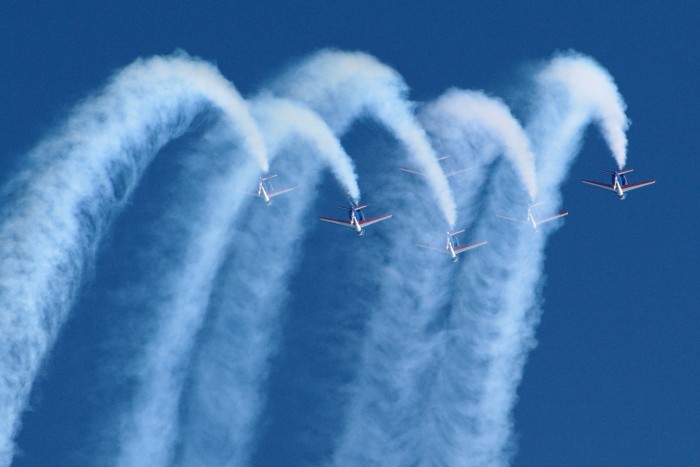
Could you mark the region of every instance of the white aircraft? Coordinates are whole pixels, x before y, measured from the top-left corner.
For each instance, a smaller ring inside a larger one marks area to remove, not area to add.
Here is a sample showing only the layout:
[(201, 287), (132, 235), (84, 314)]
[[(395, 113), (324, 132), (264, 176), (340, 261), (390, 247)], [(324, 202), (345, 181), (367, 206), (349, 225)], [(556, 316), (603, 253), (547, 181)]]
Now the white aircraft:
[(444, 248), (440, 248), (423, 244), (417, 244), (419, 247), (448, 254), (451, 256), (452, 262), (457, 262), (458, 260), (457, 255), (471, 249), (485, 245), (488, 242), (482, 241), (464, 245), (460, 245), (457, 237), (456, 236), (465, 230), (456, 230), (458, 231), (447, 232), (446, 244)]
[[(470, 170), (470, 168), (463, 168), (459, 169), (444, 173), (445, 177), (451, 177), (454, 175)], [(404, 167), (399, 167), (400, 170), (410, 173), (423, 176), (426, 174), (418, 170), (410, 168)], [(447, 156), (438, 158), (438, 161), (442, 162), (449, 158)]]
[(627, 192), (631, 190), (643, 187), (655, 183), (655, 180), (650, 180), (628, 184), (625, 174), (632, 172), (633, 169), (618, 171), (611, 171), (600, 169), (598, 170), (612, 175), (612, 184), (607, 184), (589, 180), (580, 180), (584, 183), (601, 188), (616, 192), (620, 200), (624, 200)]
[(269, 176), (259, 178), (258, 184), (258, 188), (256, 193), (248, 193), (263, 199), (268, 206), (271, 204), (271, 200), (272, 198), (291, 191), (299, 187), (295, 186), (282, 189), (274, 189), (270, 180), (278, 176), (274, 174)]
[(388, 214), (372, 218), (366, 219), (362, 210), (369, 205), (356, 206), (351, 203), (350, 207), (337, 206), (341, 209), (348, 211), (349, 215), (349, 220), (345, 220), (323, 217), (318, 218), (322, 221), (328, 222), (352, 228), (354, 228), (359, 236), (365, 235), (363, 228), (375, 223), (391, 218), (392, 214)]
[(543, 202), (528, 205), (528, 210), (526, 219), (519, 218), (515, 218), (499, 214), (495, 216), (505, 219), (518, 222), (531, 224), (533, 230), (537, 230), (538, 226), (542, 224), (568, 215), (568, 211), (563, 211), (554, 215), (542, 218), (535, 218), (532, 208), (540, 205), (545, 203)]

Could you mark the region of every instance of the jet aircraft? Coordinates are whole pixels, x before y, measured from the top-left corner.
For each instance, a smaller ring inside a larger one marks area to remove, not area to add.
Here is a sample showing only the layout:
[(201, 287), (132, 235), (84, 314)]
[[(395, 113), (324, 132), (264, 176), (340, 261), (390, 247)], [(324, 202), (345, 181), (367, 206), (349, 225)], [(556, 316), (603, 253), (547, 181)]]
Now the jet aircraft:
[(543, 202), (528, 205), (528, 210), (526, 219), (518, 218), (511, 217), (499, 214), (495, 216), (505, 219), (518, 222), (530, 224), (533, 230), (537, 230), (538, 226), (542, 224), (568, 215), (568, 211), (563, 211), (554, 215), (542, 218), (535, 218), (532, 208), (540, 205), (545, 203)]
[(617, 171), (611, 171), (599, 169), (602, 172), (607, 173), (612, 175), (611, 184), (607, 184), (589, 180), (580, 180), (584, 183), (601, 188), (616, 192), (620, 200), (624, 200), (627, 192), (631, 190), (643, 187), (655, 183), (655, 180), (650, 180), (634, 183), (628, 183), (625, 175), (633, 171), (632, 169)]
[(445, 247), (441, 248), (423, 244), (417, 244), (419, 247), (443, 253), (449, 254), (453, 263), (458, 261), (457, 255), (471, 249), (485, 245), (487, 241), (481, 241), (465, 245), (460, 245), (458, 240), (457, 235), (465, 231), (463, 230), (456, 230), (458, 231), (447, 232), (447, 235)]
[[(410, 173), (423, 176), (426, 174), (416, 169), (404, 167), (399, 167), (400, 170)], [(444, 175), (449, 178), (455, 175), (466, 171), (471, 168), (461, 168), (449, 172), (445, 172)], [(449, 158), (447, 156), (438, 158), (438, 161), (442, 162)]]
[(349, 207), (337, 206), (339, 208), (347, 211), (349, 216), (349, 220), (343, 220), (325, 217), (320, 217), (319, 220), (340, 225), (352, 228), (354, 228), (359, 236), (364, 235), (364, 229), (363, 228), (378, 222), (391, 218), (393, 214), (387, 214), (367, 219), (364, 214), (363, 209), (369, 205), (363, 205), (357, 206), (352, 203)]
[(299, 187), (297, 186), (274, 190), (271, 179), (277, 177), (277, 174), (269, 175), (269, 176), (259, 178), (258, 184), (258, 188), (256, 193), (248, 193), (263, 199), (268, 206), (271, 204), (271, 200), (272, 198), (289, 192)]

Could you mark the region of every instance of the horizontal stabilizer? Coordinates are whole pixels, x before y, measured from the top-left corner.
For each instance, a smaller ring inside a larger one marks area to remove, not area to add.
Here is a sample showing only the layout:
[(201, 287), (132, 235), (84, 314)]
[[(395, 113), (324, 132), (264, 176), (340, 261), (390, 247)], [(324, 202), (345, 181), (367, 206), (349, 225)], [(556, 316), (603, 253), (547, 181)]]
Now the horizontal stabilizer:
[(265, 177), (261, 177), (260, 180), (264, 181), (277, 177), (277, 174), (273, 174)]
[[(634, 169), (629, 169), (625, 170), (618, 171), (617, 170), (617, 174), (621, 175), (629, 173), (634, 171)], [(614, 175), (616, 172), (603, 169), (597, 169), (600, 171), (609, 174)]]
[(365, 205), (353, 206), (343, 206), (337, 205), (338, 208), (346, 211), (350, 211), (352, 210), (359, 211), (369, 206), (366, 203)]
[(463, 229), (459, 230), (452, 231), (447, 233), (449, 236), (453, 236), (464, 232), (466, 231)]

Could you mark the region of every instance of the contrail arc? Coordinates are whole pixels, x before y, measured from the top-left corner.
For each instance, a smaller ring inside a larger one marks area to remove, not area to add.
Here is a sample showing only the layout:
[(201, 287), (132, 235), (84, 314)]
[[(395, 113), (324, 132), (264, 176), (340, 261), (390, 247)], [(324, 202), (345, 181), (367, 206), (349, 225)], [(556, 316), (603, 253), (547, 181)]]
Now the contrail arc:
[(0, 321), (0, 356), (0, 374), (4, 375), (0, 383), (0, 465), (9, 465), (14, 452), (13, 439), (19, 423), (19, 416), (27, 401), (32, 384), (45, 354), (53, 343), (61, 326), (66, 318), (109, 221), (123, 205), (155, 153), (168, 141), (181, 135), (206, 101), (220, 109), (233, 123), (233, 134), (240, 134), (241, 143), (265, 170), (267, 165), (263, 141), (240, 96), (213, 66), (182, 54), (138, 60), (115, 75), (104, 89), (78, 106), (64, 124), (28, 154), (25, 168), (4, 190), (3, 216), (0, 225)]
[(586, 108), (597, 123), (620, 169), (624, 167), (626, 162), (627, 140), (626, 131), (629, 126), (629, 121), (625, 113), (626, 106), (611, 75), (592, 58), (573, 52), (555, 56), (546, 68), (542, 69), (537, 78), (544, 89), (554, 93), (559, 89), (564, 90), (577, 105)]
[[(249, 205), (243, 221), (239, 222), (217, 280), (209, 311), (210, 322), (193, 367), (193, 385), (186, 399), (191, 414), (185, 422), (178, 449), (177, 462), (182, 465), (244, 465), (250, 462), (253, 436), (265, 403), (264, 386), (269, 370), (269, 361), (277, 347), (279, 319), (287, 288), (286, 280), (299, 254), (299, 245), (308, 227), (310, 215), (307, 211), (318, 194), (317, 188), (328, 154), (319, 152), (323, 146), (305, 130), (293, 123), (278, 127), (276, 115), (271, 122), (262, 122), (273, 101), (265, 102), (264, 112), (255, 100), (252, 107), (268, 142), (275, 167), (289, 179), (301, 181), (300, 187), (268, 208), (257, 203)], [(276, 101), (286, 108), (288, 102)]]
[[(272, 155), (280, 150), (279, 145), (284, 145), (289, 138), (303, 138), (315, 147), (315, 154), (324, 159), (347, 194), (355, 203), (359, 202), (360, 193), (353, 161), (347, 154), (336, 137), (323, 119), (317, 114), (299, 103), (288, 99), (278, 98), (265, 94), (252, 101), (252, 110), (265, 135), (275, 134), (275, 138), (268, 138), (268, 150)], [(269, 147), (273, 144), (278, 146)]]
[[(496, 164), (489, 175), (490, 185), (474, 190), (456, 190), (458, 206), (477, 202), (483, 209), (474, 221), (473, 236), (489, 240), (489, 245), (469, 255), (463, 265), (453, 269), (454, 285), (445, 311), (437, 296), (427, 310), (412, 306), (410, 316), (401, 313), (401, 301), (382, 300), (368, 327), (363, 369), (352, 393), (346, 431), (335, 454), (334, 464), (435, 465), (509, 465), (515, 450), (512, 411), (527, 355), (535, 344), (535, 330), (541, 314), (540, 295), (545, 245), (553, 226), (545, 226), (536, 232), (501, 222), (493, 214), (509, 208), (518, 199), (520, 190), (509, 167)], [(561, 201), (560, 186), (579, 150), (585, 128), (592, 123), (626, 128), (620, 115), (602, 122), (603, 107), (611, 101), (578, 90), (578, 84), (559, 79), (593, 63), (589, 58), (566, 61), (571, 67), (561, 70), (562, 62), (557, 56), (535, 77), (534, 112), (525, 128), (531, 150), (537, 157), (538, 193), (555, 206)], [(423, 120), (435, 139), (477, 138), (478, 142), (435, 142), (436, 148), (472, 148), (478, 173), (492, 160), (492, 147), (479, 152), (479, 145), (487, 143), (477, 133), (460, 131), (457, 119), (450, 125), (451, 116), (439, 116), (441, 108), (449, 112), (449, 107), (428, 105)], [(406, 280), (431, 267), (429, 262), (419, 267), (393, 255), (388, 263), (402, 271), (401, 279), (385, 279), (383, 297), (401, 297), (421, 291), (437, 293), (436, 283), (429, 280), (418, 286)], [(587, 71), (602, 78), (608, 74), (596, 64), (597, 69)], [(615, 116), (621, 108), (617, 103), (604, 111)], [(559, 81), (553, 90), (552, 69)], [(437, 331), (430, 323), (443, 322)], [(459, 158), (460, 151), (446, 153)], [(612, 147), (621, 141), (613, 138)]]
[(452, 89), (430, 104), (424, 113), (432, 113), (435, 119), (439, 115), (440, 121), (451, 128), (459, 127), (464, 131), (473, 133), (471, 139), (478, 140), (482, 135), (491, 137), (495, 143), (501, 146), (504, 154), (511, 162), (531, 200), (535, 200), (537, 193), (537, 183), (535, 163), (535, 157), (530, 146), (529, 138), (520, 124), (512, 114), (510, 110), (500, 99), (487, 96), (484, 92)]
[[(211, 187), (200, 210), (208, 214), (188, 236), (186, 241), (188, 254), (179, 273), (167, 275), (158, 288), (168, 290), (166, 296), (171, 297), (157, 306), (156, 313), (160, 323), (143, 356), (140, 388), (123, 425), (119, 465), (166, 465), (172, 459), (178, 436), (178, 407), (181, 399), (185, 375), (182, 371), (193, 349), (195, 338), (202, 327), (217, 273), (224, 261), (224, 256), (232, 241), (230, 227), (234, 224), (244, 200), (251, 199), (233, 187), (245, 187), (247, 182), (255, 181), (251, 170), (239, 167), (232, 157), (227, 173), (218, 175), (217, 181), (208, 181)], [(250, 100), (250, 108), (263, 134), (268, 154), (274, 159), (292, 142), (301, 140), (312, 147), (312, 158), (325, 161), (352, 199), (357, 201), (360, 193), (352, 162), (334, 135), (320, 117), (300, 104), (284, 99), (263, 96)], [(298, 182), (310, 183), (316, 178), (321, 165), (316, 163), (314, 173), (304, 175)], [(254, 251), (270, 250), (265, 233), (261, 233), (259, 239), (262, 243)], [(262, 252), (259, 258), (240, 266), (250, 271), (254, 268), (252, 261), (266, 261)], [(281, 203), (295, 203), (299, 192), (289, 194)], [(282, 256), (290, 253), (276, 249), (286, 241), (280, 239), (273, 250)], [(250, 219), (246, 218), (243, 224), (251, 228)], [(247, 308), (238, 308), (236, 313), (245, 313)], [(238, 286), (231, 284), (231, 289), (236, 290)], [(256, 206), (264, 211), (266, 207)]]
[(406, 100), (407, 88), (399, 74), (368, 54), (322, 50), (294, 67), (273, 83), (271, 89), (278, 94), (304, 103), (319, 113), (338, 135), (343, 134), (354, 120), (363, 115), (368, 114), (376, 118), (392, 132), (425, 173), (433, 194), (446, 221), (450, 226), (454, 226), (456, 219), (456, 206), (446, 178), (425, 133), (414, 117), (412, 105)]
[[(182, 241), (183, 261), (154, 283), (161, 301), (148, 304), (158, 327), (144, 351), (132, 409), (124, 415), (117, 463), (124, 465), (243, 465), (254, 459), (256, 437), (264, 428), (265, 384), (278, 340), (288, 290), (303, 292), (286, 281), (303, 253), (299, 248), (310, 224), (308, 214), (326, 166), (353, 201), (361, 199), (355, 165), (338, 140), (356, 119), (370, 116), (387, 128), (427, 175), (427, 181), (393, 170), (392, 160), (379, 160), (362, 179), (382, 181), (373, 191), (395, 216), (390, 227), (352, 252), (362, 252), (361, 261), (342, 278), (348, 296), (339, 295), (337, 314), (361, 319), (348, 328), (333, 329), (333, 336), (351, 332), (362, 363), (346, 370), (357, 378), (331, 381), (346, 426), (323, 433), (290, 434), (309, 452), (322, 435), (323, 461), (341, 465), (508, 465), (515, 451), (513, 411), (518, 386), (540, 316), (546, 241), (557, 225), (548, 223), (537, 231), (504, 222), (493, 214), (507, 211), (524, 195), (544, 197), (555, 210), (561, 199), (561, 186), (580, 148), (584, 131), (592, 123), (599, 127), (619, 167), (624, 167), (627, 147), (625, 105), (609, 73), (590, 58), (573, 53), (555, 55), (534, 77), (532, 112), (524, 131), (503, 102), (475, 91), (451, 90), (415, 114), (404, 82), (396, 72), (367, 54), (326, 50), (309, 57), (247, 103), (212, 65), (181, 54), (140, 60), (118, 72), (101, 92), (79, 105), (64, 124), (29, 153), (26, 165), (0, 196), (0, 464), (12, 463), (13, 441), (36, 374), (73, 305), (111, 220), (121, 211), (156, 153), (169, 141), (182, 135), (201, 110), (214, 108), (222, 118), (202, 139), (221, 152), (222, 166), (205, 171), (202, 201), (182, 209), (185, 217), (172, 244)], [(415, 249), (416, 239), (438, 245), (445, 235), (435, 218), (454, 226), (458, 210), (466, 241), (488, 239), (489, 245), (462, 256), (455, 266), (447, 256), (423, 254)], [(299, 189), (267, 206), (240, 193), (271, 165), (287, 180), (298, 180)], [(456, 188), (453, 196), (433, 149), (475, 168), (450, 181)], [(353, 307), (371, 311), (361, 315), (343, 314)], [(321, 276), (317, 287), (333, 283)], [(300, 382), (316, 389), (318, 380)]]

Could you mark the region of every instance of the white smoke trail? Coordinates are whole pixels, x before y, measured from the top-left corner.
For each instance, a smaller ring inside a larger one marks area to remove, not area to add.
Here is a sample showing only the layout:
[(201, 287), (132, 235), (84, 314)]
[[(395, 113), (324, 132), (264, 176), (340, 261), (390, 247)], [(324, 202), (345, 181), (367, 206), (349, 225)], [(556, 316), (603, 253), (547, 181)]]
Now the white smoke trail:
[[(212, 285), (222, 260), (222, 255), (228, 242), (229, 229), (247, 196), (234, 188), (250, 186), (259, 173), (257, 168), (232, 154), (221, 154), (227, 162), (206, 178), (198, 177), (197, 183), (205, 183), (204, 198), (196, 207), (196, 212), (189, 212), (180, 222), (185, 235), (181, 242), (186, 250), (182, 264), (163, 272), (150, 287), (159, 297), (158, 303), (151, 306), (156, 310), (143, 310), (156, 317), (155, 335), (151, 337), (143, 352), (138, 379), (139, 385), (128, 413), (121, 425), (120, 455), (116, 464), (126, 466), (147, 466), (168, 465), (172, 456), (172, 447), (177, 437), (177, 410), (184, 381), (189, 355), (202, 322), (210, 296)], [(202, 160), (213, 149), (204, 147), (201, 151)], [(214, 142), (226, 136), (215, 134)]]
[[(245, 187), (255, 180), (250, 170), (242, 170), (232, 159), (226, 173), (220, 174), (217, 181), (208, 181), (208, 194), (200, 211), (207, 213), (207, 218), (193, 223), (197, 226), (188, 233), (187, 245), (188, 255), (174, 277), (169, 273), (156, 289), (166, 288), (168, 299), (158, 304), (156, 312), (160, 324), (143, 357), (140, 387), (123, 429), (119, 465), (167, 465), (172, 457), (178, 431), (178, 411), (185, 375), (183, 371), (193, 347), (195, 338), (202, 326), (216, 274), (221, 266), (226, 248), (231, 240), (229, 230), (234, 222), (245, 195), (233, 187)], [(353, 200), (358, 200), (360, 193), (352, 162), (328, 127), (315, 113), (300, 105), (287, 100), (269, 97), (262, 97), (251, 101), (251, 109), (263, 132), (269, 155), (275, 156), (292, 141), (299, 140), (307, 141), (313, 155), (327, 162)], [(256, 257), (238, 265), (248, 280), (255, 279), (258, 285), (274, 279), (254, 272), (255, 262), (265, 261), (270, 252), (287, 258), (292, 236), (283, 238), (270, 248), (265, 234), (261, 231), (256, 240), (262, 243), (250, 251), (255, 253)], [(232, 356), (244, 349), (253, 358), (255, 367), (262, 367), (268, 352), (265, 346), (260, 346), (254, 353), (248, 347), (233, 349), (228, 355)], [(260, 315), (260, 311), (251, 307), (255, 302), (249, 301), (235, 312), (244, 315)], [(315, 163), (312, 174), (303, 174), (299, 181), (305, 183), (316, 178), (320, 165)], [(255, 387), (240, 387), (240, 393), (260, 390)], [(290, 261), (272, 256), (268, 260), (286, 263)], [(234, 282), (226, 289), (237, 290), (241, 286)], [(243, 223), (249, 230), (253, 225), (247, 217)], [(234, 381), (228, 391), (238, 387), (241, 383)], [(298, 193), (289, 193), (291, 198), (296, 202)], [(270, 213), (266, 212), (263, 218), (269, 223)], [(303, 230), (301, 224), (296, 220), (298, 230)], [(262, 202), (257, 208), (265, 210)], [(282, 245), (288, 246), (280, 251)]]
[(320, 114), (334, 130), (336, 134), (343, 134), (352, 122), (365, 115), (373, 116), (389, 129), (414, 159), (424, 173), (446, 221), (449, 226), (454, 226), (456, 219), (456, 208), (449, 186), (425, 133), (413, 116), (412, 106), (406, 99), (407, 87), (398, 73), (367, 54), (323, 50), (313, 55), (286, 73), (272, 85), (273, 90), (284, 96), (303, 102)]
[[(489, 248), (474, 256), (470, 268), (461, 271), (458, 282), (465, 285), (457, 289), (453, 301), (446, 345), (437, 362), (438, 368), (431, 394), (432, 411), (429, 426), (440, 430), (442, 437), (426, 438), (425, 458), (448, 465), (507, 465), (514, 452), (512, 410), (527, 354), (535, 343), (534, 334), (541, 312), (538, 293), (541, 287), (544, 253), (547, 237), (556, 226), (545, 225), (536, 232), (526, 227), (518, 228), (500, 223), (491, 214), (509, 208), (518, 200), (517, 190), (513, 190), (510, 173), (501, 166), (494, 177), (492, 190), (486, 195), (487, 215), (479, 220), (477, 231), (490, 240)], [(589, 77), (598, 83), (609, 74), (585, 57), (571, 55), (565, 60), (556, 56), (536, 77), (535, 114), (526, 129), (537, 157), (539, 191), (555, 210), (560, 199), (560, 187), (579, 149), (584, 128), (604, 114), (624, 115), (616, 120), (619, 127), (610, 129), (610, 133), (624, 133), (626, 122), (621, 99), (616, 99), (617, 108), (606, 100), (581, 89), (578, 82), (561, 81), (567, 87), (553, 88), (551, 76), (569, 76), (585, 67)]]
[(319, 115), (300, 104), (290, 100), (264, 95), (253, 100), (253, 110), (258, 121), (264, 126), (264, 135), (274, 135), (268, 144), (269, 153), (277, 153), (280, 146), (270, 147), (271, 144), (280, 145), (286, 144), (291, 137), (305, 137), (314, 147), (314, 153), (325, 160), (339, 182), (345, 189), (348, 195), (355, 203), (359, 202), (360, 192), (357, 182), (357, 177), (352, 160), (345, 152), (338, 140), (326, 123), (321, 119)]
[[(263, 402), (257, 391), (267, 372), (266, 360), (270, 354), (270, 327), (274, 327), (278, 311), (284, 270), (270, 265), (280, 263), (289, 264), (290, 247), (297, 238), (283, 238), (270, 242), (261, 234), (249, 239), (250, 243), (241, 243), (237, 240), (246, 236), (238, 231), (234, 257), (223, 289), (238, 292), (218, 299), (226, 305), (220, 308), (240, 310), (235, 317), (220, 314), (210, 340), (205, 346), (206, 364), (200, 364), (196, 383), (193, 406), (198, 406), (203, 413), (201, 419), (190, 423), (191, 427), (183, 438), (183, 457), (186, 464), (237, 465), (248, 461), (251, 424), (255, 421)], [(338, 134), (342, 134), (353, 120), (367, 114), (375, 116), (393, 132), (410, 152), (418, 152), (420, 156), (435, 161), (434, 155), (423, 132), (413, 119), (407, 104), (401, 100), (403, 84), (395, 73), (364, 54), (346, 54), (335, 52), (321, 52), (282, 77), (274, 86), (279, 94), (286, 95), (308, 104), (320, 112)], [(257, 228), (263, 233), (265, 224), (284, 225), (287, 232), (303, 231), (304, 227), (297, 217), (289, 214), (299, 212), (298, 199), (289, 199), (289, 207)], [(214, 366), (211, 361), (213, 355), (237, 356), (243, 348), (246, 357), (217, 359)], [(391, 192), (403, 202), (413, 197), (404, 195), (393, 183)], [(303, 176), (312, 180), (316, 177), (309, 168)], [(258, 252), (254, 261), (245, 252), (250, 250)], [(411, 218), (406, 216), (402, 222), (410, 228)], [(281, 123), (288, 122), (277, 115)]]
[[(316, 194), (316, 186), (320, 177), (323, 157), (314, 150), (315, 143), (307, 140), (303, 134), (297, 134), (293, 140), (279, 146), (282, 151), (274, 160), (276, 168), (288, 178), (304, 181), (298, 189), (276, 200), (269, 208), (257, 203), (247, 208), (244, 218), (234, 232), (235, 242), (231, 244), (226, 261), (221, 270), (210, 304), (211, 322), (203, 333), (203, 342), (193, 365), (192, 384), (186, 400), (188, 417), (184, 420), (177, 465), (247, 465), (250, 461), (250, 446), (264, 401), (264, 385), (271, 356), (277, 346), (280, 306), (285, 296), (287, 284), (284, 280), (290, 272), (299, 253), (300, 242), (310, 218), (308, 210)], [(276, 135), (267, 134), (271, 140)]]
[[(391, 259), (376, 276), (382, 285), (381, 298), (370, 320), (363, 348), (362, 367), (352, 391), (353, 399), (348, 410), (346, 430), (339, 440), (334, 459), (334, 465), (408, 465), (424, 458), (426, 446), (424, 439), (432, 436), (426, 427), (426, 413), (431, 410), (426, 393), (428, 382), (433, 378), (437, 358), (449, 337), (438, 325), (452, 289), (463, 286), (454, 279), (455, 269), (470, 268), (471, 256), (484, 254), (479, 250), (462, 255), (459, 265), (453, 265), (446, 256), (426, 254), (416, 249), (413, 238), (405, 232), (421, 235), (423, 243), (433, 243), (437, 248), (444, 239), (444, 232), (440, 232), (429, 222), (431, 207), (405, 177), (391, 181), (403, 198), (412, 197), (405, 212), (396, 214), (396, 222), (404, 221), (404, 225), (393, 225), (391, 233)], [(452, 90), (421, 110), (421, 120), (442, 154), (458, 161), (458, 166), (469, 166), (470, 170), (453, 177), (461, 219), (483, 214), (473, 202), (483, 188), (485, 173), (499, 154), (509, 156), (522, 181), (534, 182), (534, 162), (525, 133), (503, 104), (479, 93)], [(469, 234), (467, 241), (484, 239), (483, 235)], [(463, 221), (459, 228), (469, 228), (470, 221)], [(399, 200), (393, 200), (393, 206), (400, 205)], [(521, 196), (527, 196), (519, 186)], [(528, 179), (522, 173), (531, 173)]]
[(169, 140), (182, 134), (207, 99), (231, 121), (233, 133), (264, 170), (268, 169), (263, 141), (242, 100), (233, 87), (209, 64), (180, 55), (139, 60), (115, 75), (103, 91), (77, 107), (66, 123), (28, 154), (25, 169), (4, 190), (0, 231), (0, 341), (0, 465), (9, 465), (14, 452), (13, 437), (19, 425), (19, 417), (27, 401), (32, 384), (45, 354), (52, 344), (71, 307), (105, 229), (128, 197), (154, 154)]
[[(439, 297), (433, 298), (435, 309), (410, 308), (410, 316), (406, 316), (403, 302), (384, 300), (370, 323), (362, 370), (348, 417), (348, 427), (334, 459), (336, 465), (360, 464), (405, 465), (508, 465), (514, 451), (512, 411), (527, 354), (534, 345), (534, 333), (540, 314), (538, 291), (541, 287), (544, 253), (547, 237), (555, 227), (547, 224), (536, 232), (501, 222), (492, 215), (522, 203), (522, 193), (511, 170), (502, 163), (490, 168), (489, 184), (478, 190), (456, 190), (458, 204), (475, 203), (482, 206), (475, 223), (473, 238), (488, 239), (489, 245), (466, 256), (452, 279), (442, 279), (446, 290), (454, 291), (447, 312), (439, 308)], [(570, 55), (567, 60), (557, 57), (537, 75), (536, 112), (527, 130), (538, 164), (539, 191), (555, 210), (560, 198), (559, 188), (578, 150), (585, 127), (603, 114), (624, 115), (620, 98), (616, 108), (608, 101), (581, 91), (577, 84), (552, 87), (552, 76), (569, 76), (583, 66), (588, 67), (588, 76), (608, 76), (604, 70), (589, 68), (594, 62), (584, 57)], [(460, 131), (458, 122), (447, 124), (453, 115), (438, 116), (435, 112), (450, 107), (435, 105), (426, 117), (432, 135), (445, 154), (458, 157), (463, 148), (478, 147), (482, 142), (453, 141), (476, 136)], [(418, 285), (405, 280), (425, 270), (404, 260), (403, 275), (385, 283), (384, 288), (415, 288), (426, 294), (438, 293), (433, 282)], [(473, 153), (479, 168), (489, 163), (491, 147)], [(623, 133), (627, 118), (616, 118), (617, 129), (607, 120), (609, 134)], [(402, 297), (401, 293), (387, 289), (385, 297)], [(437, 331), (434, 327), (442, 315), (447, 317)], [(389, 263), (394, 265), (401, 260), (393, 254)]]
[(249, 462), (251, 437), (264, 400), (261, 391), (267, 374), (268, 360), (275, 348), (275, 338), (280, 306), (286, 286), (284, 280), (289, 272), (308, 223), (308, 217), (305, 213), (316, 194), (316, 186), (320, 176), (321, 162), (325, 160), (354, 201), (360, 198), (352, 162), (328, 127), (318, 116), (299, 104), (283, 99), (264, 96), (252, 101), (252, 110), (264, 132), (270, 153), (287, 178), (300, 181), (301, 187), (272, 206), (274, 212), (257, 205), (251, 207), (245, 217), (245, 222), (235, 234), (236, 241), (232, 245), (211, 305), (214, 321), (196, 366), (190, 403), (191, 410), (181, 442), (181, 465), (242, 465)]
[(605, 138), (620, 169), (624, 168), (626, 161), (627, 140), (626, 133), (629, 123), (625, 112), (626, 106), (613, 79), (607, 71), (591, 58), (574, 52), (570, 52), (555, 57), (547, 68), (537, 77), (544, 87), (553, 87), (552, 92), (564, 90), (570, 94), (571, 98), (577, 100), (577, 106), (586, 107), (598, 124)]
[(499, 99), (490, 97), (481, 92), (457, 90), (453, 90), (447, 92), (435, 102), (431, 104), (425, 113), (432, 112), (436, 118), (452, 120), (450, 128), (458, 127), (460, 131), (471, 133), (469, 138), (473, 140), (489, 138), (502, 147), (502, 152), (512, 163), (531, 199), (534, 200), (537, 194), (537, 183), (535, 171), (535, 158), (530, 147), (530, 143), (528, 137), (518, 121), (514, 118), (509, 108)]

